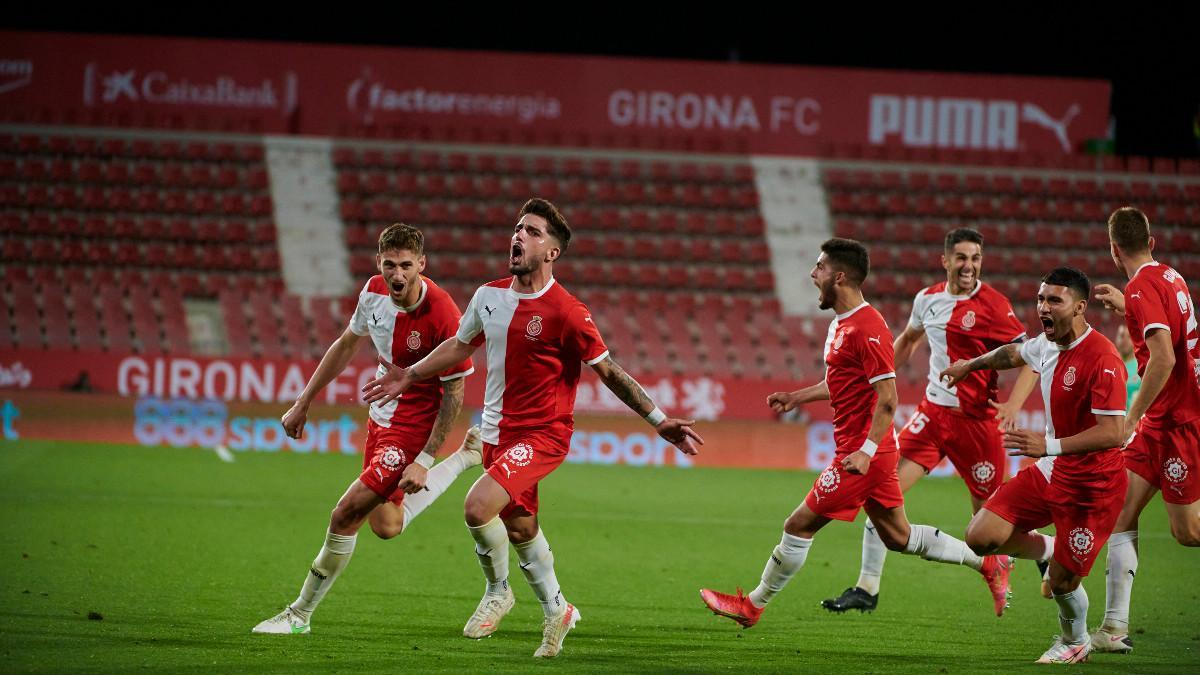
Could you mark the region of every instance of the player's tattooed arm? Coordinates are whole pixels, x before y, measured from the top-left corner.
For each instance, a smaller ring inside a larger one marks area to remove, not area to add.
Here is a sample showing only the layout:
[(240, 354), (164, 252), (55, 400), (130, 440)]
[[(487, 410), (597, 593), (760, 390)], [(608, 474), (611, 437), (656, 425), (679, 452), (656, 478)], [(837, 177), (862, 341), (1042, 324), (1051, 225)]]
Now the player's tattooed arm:
[(1000, 347), (988, 353), (970, 360), (959, 360), (939, 374), (946, 386), (954, 386), (963, 379), (971, 372), (984, 369), (1003, 370), (1019, 367), (1026, 364), (1020, 353), (1020, 344), (1011, 343)]
[(692, 429), (696, 420), (667, 417), (654, 403), (644, 389), (609, 356), (591, 366), (608, 388), (623, 402), (653, 425), (659, 436), (669, 441), (685, 454), (696, 455), (699, 451), (697, 445), (703, 445), (703, 439)]
[(464, 377), (460, 377), (443, 382), (443, 396), (439, 412), (435, 420), (433, 429), (423, 451), (431, 455), (436, 456), (441, 448), (450, 429), (461, 411), (464, 395)]
[(594, 370), (610, 391), (633, 411), (644, 417), (654, 410), (655, 405), (643, 388), (620, 366), (609, 356), (593, 366)]

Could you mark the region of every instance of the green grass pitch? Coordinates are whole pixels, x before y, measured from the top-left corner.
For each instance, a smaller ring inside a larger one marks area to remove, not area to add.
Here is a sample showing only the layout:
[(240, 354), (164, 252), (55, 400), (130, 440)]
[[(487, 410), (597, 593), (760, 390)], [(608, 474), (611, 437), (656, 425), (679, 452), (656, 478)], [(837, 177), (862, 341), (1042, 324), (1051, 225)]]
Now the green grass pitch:
[[(496, 635), (481, 641), (466, 640), (460, 630), (482, 593), (482, 580), (461, 515), (462, 498), (479, 471), (473, 469), (399, 538), (380, 542), (364, 528), (352, 561), (315, 615), (307, 636), (252, 636), (250, 628), (294, 599), (327, 526), (329, 511), (360, 465), (355, 457), (244, 453), (226, 464), (209, 451), (29, 442), (0, 442), (0, 540), (4, 562), (0, 596), (0, 661), (5, 671), (333, 672), (413, 671), (502, 672), (565, 668), (571, 671), (896, 672), (945, 673), (1029, 670), (1057, 631), (1056, 607), (1040, 597), (1033, 563), (1018, 561), (1011, 610), (996, 619), (983, 580), (970, 570), (892, 554), (888, 559), (877, 613), (830, 616), (817, 603), (853, 584), (857, 576), (862, 525), (832, 524), (819, 535), (804, 568), (749, 631), (708, 612), (699, 601), (698, 588), (753, 587), (791, 509), (803, 498), (814, 477), (808, 472), (613, 467), (565, 465), (542, 486), (543, 523), (566, 597), (580, 608), (582, 619), (558, 660), (543, 664), (530, 658), (540, 641), (541, 610), (512, 562), (517, 605)], [(1143, 517), (1142, 558), (1133, 599), (1134, 652), (1129, 656), (1094, 655), (1086, 672), (1200, 672), (1200, 553), (1178, 546), (1170, 536), (1161, 504), (1156, 498)], [(969, 515), (966, 490), (957, 479), (927, 479), (908, 495), (909, 518), (961, 535)], [(1089, 626), (1094, 627), (1103, 613), (1103, 555), (1086, 584), (1091, 600)]]

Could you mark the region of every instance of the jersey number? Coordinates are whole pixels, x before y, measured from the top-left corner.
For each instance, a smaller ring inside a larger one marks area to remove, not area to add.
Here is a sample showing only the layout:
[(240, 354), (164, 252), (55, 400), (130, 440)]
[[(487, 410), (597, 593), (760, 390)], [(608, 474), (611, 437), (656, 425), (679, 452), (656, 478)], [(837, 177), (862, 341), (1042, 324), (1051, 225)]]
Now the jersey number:
[(917, 434), (921, 432), (929, 421), (929, 418), (924, 414), (918, 411), (912, 416), (907, 425), (908, 430), (915, 434)]

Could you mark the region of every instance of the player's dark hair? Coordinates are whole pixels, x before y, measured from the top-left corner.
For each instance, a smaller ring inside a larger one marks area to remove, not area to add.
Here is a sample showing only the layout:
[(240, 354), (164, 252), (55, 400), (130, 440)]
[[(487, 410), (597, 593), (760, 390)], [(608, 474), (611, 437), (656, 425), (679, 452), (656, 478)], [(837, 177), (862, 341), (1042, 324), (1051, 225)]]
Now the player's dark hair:
[(947, 233), (944, 242), (944, 250), (948, 253), (952, 250), (955, 245), (961, 242), (972, 242), (978, 244), (981, 248), (983, 245), (983, 235), (973, 228), (956, 228)]
[(423, 234), (418, 228), (402, 223), (395, 223), (382, 230), (378, 242), (378, 253), (382, 254), (391, 250), (408, 250), (419, 256), (423, 254)]
[(1108, 221), (1108, 231), (1110, 240), (1118, 246), (1123, 253), (1130, 254), (1142, 253), (1149, 249), (1150, 227), (1147, 216), (1137, 208), (1131, 207), (1122, 207), (1113, 212)]
[(867, 249), (858, 241), (840, 238), (832, 238), (821, 244), (821, 250), (838, 270), (843, 272), (854, 285), (861, 286), (869, 274), (870, 263)]
[(1054, 269), (1042, 278), (1042, 283), (1049, 285), (1065, 286), (1071, 290), (1078, 300), (1088, 300), (1090, 296), (1090, 280), (1084, 272), (1074, 267), (1059, 267)]
[(521, 208), (520, 215), (532, 214), (544, 218), (547, 222), (548, 232), (558, 240), (564, 253), (568, 247), (572, 234), (571, 228), (562, 213), (549, 201), (539, 198), (531, 198)]

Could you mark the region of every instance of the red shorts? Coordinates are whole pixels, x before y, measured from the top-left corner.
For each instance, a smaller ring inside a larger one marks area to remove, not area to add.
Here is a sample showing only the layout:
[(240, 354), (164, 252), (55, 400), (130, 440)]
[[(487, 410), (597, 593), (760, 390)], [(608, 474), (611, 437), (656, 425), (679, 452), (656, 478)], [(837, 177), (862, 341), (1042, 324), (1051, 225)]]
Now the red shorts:
[(1139, 425), (1137, 432), (1123, 453), (1126, 468), (1161, 490), (1165, 502), (1176, 504), (1190, 504), (1200, 499), (1200, 420), (1194, 420), (1185, 424), (1169, 428), (1149, 427), (1144, 423)]
[(970, 418), (953, 409), (932, 403), (924, 398), (898, 437), (900, 455), (930, 471), (948, 457), (966, 484), (972, 496), (982, 500), (994, 493), (1003, 482), (1006, 459), (1001, 433), (995, 420)]
[(403, 500), (405, 493), (396, 489), (405, 469), (423, 449), (429, 437), (429, 431), (415, 431), (406, 427), (382, 427), (372, 420), (368, 420), (368, 429), (364, 452), (364, 468), (359, 477), (360, 481), (381, 497), (399, 506)]
[(840, 465), (847, 453), (839, 452), (829, 466), (819, 475), (805, 501), (808, 508), (819, 515), (837, 520), (853, 521), (860, 509), (869, 504), (876, 504), (889, 509), (904, 505), (896, 471), (899, 456), (896, 451), (878, 453), (873, 457), (867, 475), (858, 475), (845, 472)]
[(504, 519), (522, 510), (535, 516), (538, 510), (538, 483), (563, 463), (569, 453), (571, 433), (556, 430), (513, 434), (511, 438), (504, 438), (502, 443), (495, 445), (484, 442), (483, 447), (483, 463), (488, 474), (507, 491), (511, 501), (499, 514)]
[(1087, 576), (1101, 550), (1109, 537), (1122, 509), (1126, 488), (1123, 477), (1119, 485), (1103, 492), (1097, 491), (1091, 499), (1082, 499), (1077, 495), (1067, 495), (1047, 480), (1037, 465), (1024, 468), (1012, 479), (1006, 483), (984, 504), (984, 508), (1012, 524), (1019, 531), (1030, 531), (1053, 523), (1056, 531), (1053, 559), (1077, 576)]

